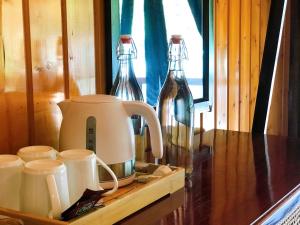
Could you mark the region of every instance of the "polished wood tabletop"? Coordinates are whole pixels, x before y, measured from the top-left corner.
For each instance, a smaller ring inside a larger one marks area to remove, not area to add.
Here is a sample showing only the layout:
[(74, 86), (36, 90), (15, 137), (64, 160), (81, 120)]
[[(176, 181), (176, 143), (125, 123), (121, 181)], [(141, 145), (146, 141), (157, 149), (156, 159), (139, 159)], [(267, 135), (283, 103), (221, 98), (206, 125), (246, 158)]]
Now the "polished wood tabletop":
[(185, 224), (192, 225), (197, 224), (202, 225), (229, 225), (250, 224), (263, 214), (267, 210), (281, 199), (300, 182), (300, 139), (277, 136), (263, 135), (256, 135), (247, 133), (219, 130), (214, 130), (195, 135), (195, 143), (192, 178), (186, 182), (186, 187), (168, 197), (166, 197), (121, 221), (117, 224), (170, 225), (180, 225)]

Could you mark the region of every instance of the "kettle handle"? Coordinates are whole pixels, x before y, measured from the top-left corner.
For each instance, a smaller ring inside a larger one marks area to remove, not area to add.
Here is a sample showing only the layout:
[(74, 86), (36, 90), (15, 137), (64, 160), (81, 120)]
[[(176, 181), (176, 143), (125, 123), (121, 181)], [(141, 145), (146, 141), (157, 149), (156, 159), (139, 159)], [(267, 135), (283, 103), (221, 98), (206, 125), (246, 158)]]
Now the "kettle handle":
[(122, 102), (128, 115), (128, 116), (137, 115), (143, 116), (147, 122), (149, 127), (151, 144), (152, 148), (152, 154), (153, 154), (155, 158), (162, 158), (163, 154), (162, 134), (161, 131), (160, 124), (157, 116), (156, 113), (152, 107), (145, 103), (137, 101), (124, 101)]

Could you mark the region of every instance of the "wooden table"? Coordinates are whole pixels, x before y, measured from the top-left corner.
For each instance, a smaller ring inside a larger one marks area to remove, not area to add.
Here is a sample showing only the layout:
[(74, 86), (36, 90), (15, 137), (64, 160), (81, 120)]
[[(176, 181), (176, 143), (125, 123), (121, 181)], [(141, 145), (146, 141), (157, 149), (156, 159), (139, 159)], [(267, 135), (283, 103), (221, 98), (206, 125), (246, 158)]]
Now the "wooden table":
[(145, 225), (150, 224), (170, 225), (185, 224), (192, 225), (196, 224), (215, 225), (222, 225), (249, 224), (253, 221), (282, 198), (300, 182), (300, 139), (275, 136), (254, 135), (246, 133), (218, 130), (213, 130), (202, 134), (195, 135), (194, 170), (192, 178), (189, 182), (186, 182), (186, 188), (169, 197), (163, 199), (153, 204), (118, 223), (123, 225), (128, 224), (141, 224)]

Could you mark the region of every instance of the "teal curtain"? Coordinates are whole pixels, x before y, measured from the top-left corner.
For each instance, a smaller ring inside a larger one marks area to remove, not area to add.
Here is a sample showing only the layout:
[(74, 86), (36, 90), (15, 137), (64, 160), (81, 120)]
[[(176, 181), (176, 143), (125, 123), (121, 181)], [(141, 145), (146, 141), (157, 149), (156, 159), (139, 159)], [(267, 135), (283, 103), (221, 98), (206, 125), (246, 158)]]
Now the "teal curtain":
[(167, 72), (168, 68), (168, 45), (166, 31), (165, 21), (162, 0), (144, 0), (144, 10), (145, 32), (145, 47), (146, 69), (147, 96), (147, 103), (151, 105), (156, 105), (158, 96), (162, 85), (166, 77)]
[(189, 5), (195, 21), (198, 31), (200, 34), (201, 36), (203, 32), (203, 0), (188, 0)]
[[(145, 50), (146, 72), (147, 94), (147, 102), (151, 105), (156, 105), (159, 93), (167, 74), (168, 66), (168, 43), (166, 31), (165, 18), (162, 0), (144, 0), (144, 14)], [(132, 27), (134, 0), (123, 0), (121, 15), (121, 34), (131, 34)], [(203, 0), (188, 0), (189, 5), (195, 21), (198, 31), (202, 36), (203, 30), (202, 23)]]
[(133, 11), (134, 7), (134, 0), (123, 0), (121, 12), (121, 34), (131, 34), (132, 30)]

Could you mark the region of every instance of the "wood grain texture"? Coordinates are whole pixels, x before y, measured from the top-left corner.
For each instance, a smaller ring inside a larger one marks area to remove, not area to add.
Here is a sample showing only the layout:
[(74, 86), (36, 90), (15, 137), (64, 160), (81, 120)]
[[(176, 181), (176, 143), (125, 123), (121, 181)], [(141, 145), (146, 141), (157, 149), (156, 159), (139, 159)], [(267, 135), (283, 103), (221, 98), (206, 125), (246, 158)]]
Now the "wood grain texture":
[(240, 127), (240, 131), (250, 131), (250, 90), (251, 58), (251, 50), (250, 46), (251, 34), (251, 1), (241, 1), (241, 19), (240, 26), (241, 28), (240, 45), (240, 91), (239, 98), (240, 102), (239, 106), (240, 108), (239, 121)]
[[(299, 182), (300, 177), (297, 171), (299, 167), (298, 159), (300, 155), (297, 146), (300, 140), (277, 136), (265, 136), (261, 135), (253, 136), (248, 133), (225, 131), (218, 130), (216, 131), (211, 131), (195, 136), (195, 141), (203, 140), (203, 144), (211, 146), (213, 154), (209, 155), (202, 154), (203, 149), (199, 148), (195, 148), (194, 152), (195, 156), (195, 168), (198, 168), (197, 173), (192, 178), (192, 187), (186, 187), (185, 200), (185, 204), (167, 215), (159, 216), (153, 221), (154, 214), (148, 216), (152, 218), (149, 223), (145, 219), (145, 225), (164, 224), (164, 225), (179, 224), (199, 224), (208, 225), (231, 224), (250, 224), (266, 210), (273, 205), (287, 193), (295, 187)], [(140, 212), (116, 224), (125, 224), (138, 225), (148, 210), (147, 208)], [(195, 146), (200, 146), (198, 141)]]
[(1, 106), (0, 111), (0, 119), (3, 121), (1, 125), (0, 134), (0, 143), (1, 149), (0, 153), (4, 154), (5, 153), (9, 153), (11, 148), (10, 147), (11, 142), (9, 140), (9, 132), (6, 131), (9, 131), (9, 126), (8, 121), (9, 123), (7, 112), (6, 110), (8, 106), (7, 105), (5, 95), (4, 93), (0, 93), (0, 102)]
[(212, 173), (216, 173), (216, 171), (221, 171), (221, 172), (220, 176), (216, 177), (212, 177), (212, 188), (211, 186), (212, 192), (212, 200), (211, 198), (212, 204), (212, 215), (211, 222), (214, 224), (221, 224), (222, 214), (223, 216), (224, 211), (223, 211), (226, 205), (226, 198), (222, 197), (226, 191), (223, 187), (222, 187), (225, 182), (226, 184), (226, 174), (225, 176), (226, 170), (225, 171), (226, 165), (226, 160), (227, 144), (226, 146), (227, 133), (225, 132), (219, 132), (215, 139), (214, 140), (214, 148), (219, 150), (214, 154)]
[(63, 63), (63, 67), (64, 87), (64, 94), (66, 99), (69, 99), (70, 95), (70, 89), (69, 84), (70, 86), (70, 79), (69, 81), (70, 76), (69, 69), (69, 60), (68, 41), (68, 30), (67, 9), (66, 0), (61, 0), (61, 9), (62, 37), (62, 51)]
[(80, 0), (67, 0), (67, 13), (68, 33), (69, 55), (70, 79), (69, 77), (70, 85), (70, 97), (79, 95), (96, 94), (95, 85), (95, 49), (94, 41), (93, 8), (93, 0), (88, 0), (84, 1)]
[(62, 45), (61, 10), (61, 4), (60, 0), (29, 0), (30, 25), (31, 37), (30, 41), (32, 54), (32, 77), (34, 108), (34, 127), (35, 131), (34, 138), (34, 144), (49, 145), (57, 149), (58, 149), (58, 141), (59, 129), (62, 117), (59, 109), (56, 103), (64, 99), (64, 87), (62, 53)]
[(282, 114), (282, 110), (273, 110), (276, 109), (281, 109), (281, 105), (283, 104), (283, 100), (281, 96), (283, 89), (283, 75), (284, 77), (283, 68), (283, 59), (284, 55), (283, 46), (282, 47), (281, 45), (278, 59), (277, 66), (276, 74), (274, 79), (275, 79), (273, 91), (271, 104), (270, 109), (271, 113), (269, 115), (269, 119), (267, 122), (267, 133), (270, 134), (274, 134), (281, 133), (281, 124), (282, 126), (281, 120), (283, 116)]
[(3, 129), (0, 129), (0, 144), (2, 151), (0, 151), (1, 152), (9, 151), (8, 141), (8, 137), (7, 132), (5, 132), (8, 128), (8, 126), (6, 118), (7, 117), (6, 108), (7, 108), (4, 93), (5, 83), (4, 64), (4, 57), (3, 40), (2, 35), (3, 37), (2, 26), (3, 28), (2, 21), (2, 1), (0, 1), (0, 105), (2, 106), (0, 109), (0, 120), (4, 122), (2, 122)]
[[(203, 154), (203, 149), (196, 147), (194, 150), (195, 157), (194, 168), (198, 168), (197, 173), (193, 176), (191, 182), (191, 187), (186, 187), (185, 202), (183, 206), (172, 212), (161, 217), (156, 217), (156, 220), (151, 223), (147, 223), (147, 219), (141, 220), (140, 214), (138, 213), (130, 217), (130, 221), (138, 221), (130, 225), (139, 225), (141, 221), (145, 221), (145, 225), (155, 225), (160, 224), (169, 225), (177, 224), (218, 225), (222, 224), (235, 225), (239, 225), (250, 224), (264, 212), (285, 196), (286, 194), (299, 184), (300, 178), (300, 166), (299, 162), (300, 154), (299, 149), (300, 139), (268, 135), (253, 135), (248, 133), (217, 130), (203, 133), (203, 137), (195, 136), (195, 141), (203, 140), (203, 144), (212, 146), (212, 155), (207, 155)], [(118, 225), (127, 224), (127, 219), (118, 223)], [(147, 210), (141, 210), (142, 216)], [(200, 146), (198, 141), (195, 146)]]
[(260, 11), (261, 1), (259, 0), (251, 0), (251, 41), (250, 45), (251, 51), (251, 62), (250, 83), (250, 115), (251, 127), (252, 129), (252, 124), (254, 113), (257, 92), (259, 79), (260, 65), (260, 31), (261, 33), (260, 24)]
[(300, 6), (299, 4), (300, 2), (295, 0), (291, 0), (291, 6), (289, 10), (291, 14), (290, 33), (291, 33), (290, 38), (290, 62), (291, 60), (290, 67), (289, 82), (288, 105), (288, 110), (289, 114), (288, 121), (288, 130), (289, 136), (298, 137), (300, 136), (300, 127), (299, 118), (300, 106), (299, 101), (300, 97), (300, 88), (299, 90), (300, 82), (300, 76), (299, 78), (300, 70), (300, 61), (298, 60), (300, 57), (300, 14), (298, 10)]
[(288, 1), (285, 22), (283, 41), (284, 58), (283, 67), (283, 94), (282, 92), (283, 103), (281, 107), (283, 117), (281, 121), (282, 124), (281, 135), (285, 136), (289, 135), (288, 132), (288, 121), (289, 113), (288, 115), (289, 109), (288, 111), (289, 105), (289, 88), (290, 78), (289, 80), (290, 74), (290, 62), (291, 56), (290, 58), (291, 46), (291, 16), (291, 5), (292, 5), (291, 1)]
[[(214, 114), (215, 128), (220, 128), (232, 130), (247, 131), (251, 131), (260, 72), (261, 60), (263, 56), (264, 46), (268, 22), (271, 0), (215, 0), (215, 91)], [(287, 66), (289, 62), (287, 55), (289, 51), (289, 43), (286, 41), (290, 38), (286, 34), (282, 41), (286, 42), (282, 51), (286, 52), (282, 58), (285, 70), (281, 69), (279, 73), (285, 80), (277, 84), (277, 97), (281, 96), (282, 100), (272, 107), (271, 111), (277, 119), (273, 119), (269, 122), (277, 129), (268, 129), (273, 134), (283, 134), (287, 130), (286, 126), (287, 114), (286, 108), (287, 96), (287, 88), (282, 88), (282, 84), (287, 87), (287, 75), (283, 75), (284, 71), (287, 71)], [(205, 119), (202, 127), (206, 130), (211, 129)], [(203, 118), (209, 118), (209, 113), (204, 113)], [(282, 119), (278, 118), (281, 114)]]
[[(26, 90), (26, 80), (24, 56), (23, 16), (22, 15), (22, 1), (16, 0), (12, 0), (8, 1), (1, 1), (2, 10), (1, 11), (1, 37), (2, 43), (0, 53), (0, 60), (2, 63), (0, 75), (0, 99), (1, 103), (0, 108), (0, 118), (1, 122), (0, 131), (0, 153), (15, 153), (21, 147), (28, 145), (28, 126)], [(5, 62), (4, 59), (4, 53), (5, 55)]]
[(2, 26), (3, 28), (2, 17), (3, 19), (2, 10), (3, 4), (1, 0), (0, 3), (0, 92), (3, 92), (5, 86), (4, 67), (4, 58), (5, 60), (4, 51), (3, 39), (3, 35)]
[(260, 34), (260, 68), (261, 66), (262, 58), (263, 56), (264, 46), (266, 35), (267, 28), (268, 24), (268, 16), (264, 16), (269, 14), (271, 4), (271, 0), (261, 0), (260, 19), (260, 25), (261, 29)]
[[(1, 38), (0, 44), (1, 48), (0, 61), (0, 99), (1, 103), (0, 118), (4, 122), (0, 129), (0, 152), (7, 153), (15, 153), (21, 147), (31, 144), (38, 144), (49, 145), (58, 148), (58, 134), (61, 118), (61, 113), (56, 103), (71, 95), (90, 94), (95, 93), (95, 73), (93, 19), (93, 1), (59, 0), (25, 0), (21, 1), (15, 0), (1, 1)], [(5, 51), (5, 68), (4, 61), (3, 47)], [(104, 10), (102, 2), (99, 10)], [(103, 25), (105, 19), (101, 17)], [(72, 52), (69, 59), (68, 52)]]
[(34, 112), (33, 91), (33, 81), (32, 60), (31, 38), (30, 22), (29, 1), (30, 0), (22, 0), (23, 23), (24, 41), (24, 49), (26, 76), (26, 83), (27, 105), (27, 116), (28, 126), (29, 144), (32, 145), (35, 141)]
[(291, 5), (290, 1), (288, 1), (286, 16), (282, 36), (282, 40), (278, 60), (277, 69), (275, 77), (274, 87), (273, 92), (271, 103), (269, 119), (267, 125), (267, 133), (272, 134), (279, 134), (284, 136), (288, 136), (288, 97), (289, 81), (290, 49), (290, 21), (291, 13), (290, 9)]
[(105, 55), (105, 51), (106, 47), (105, 42), (105, 5), (104, 1), (95, 0), (93, 1), (94, 23), (94, 37), (95, 43), (94, 41), (95, 61), (95, 71), (96, 93), (98, 94), (105, 94), (106, 92), (106, 72)]
[(229, 3), (230, 7), (229, 8), (229, 24), (228, 31), (229, 35), (228, 42), (228, 105), (227, 109), (228, 119), (228, 130), (240, 130), (239, 118), (240, 116), (240, 104), (239, 106), (240, 86), (239, 84), (240, 80), (240, 29), (241, 27), (240, 0), (230, 0)]
[(215, 95), (215, 118), (216, 128), (223, 129), (228, 129), (228, 113), (227, 109), (228, 105), (228, 48), (228, 8), (229, 0), (217, 0), (215, 7), (216, 19), (215, 24), (216, 28), (215, 33), (216, 31), (215, 47), (216, 67), (215, 80), (216, 84)]

